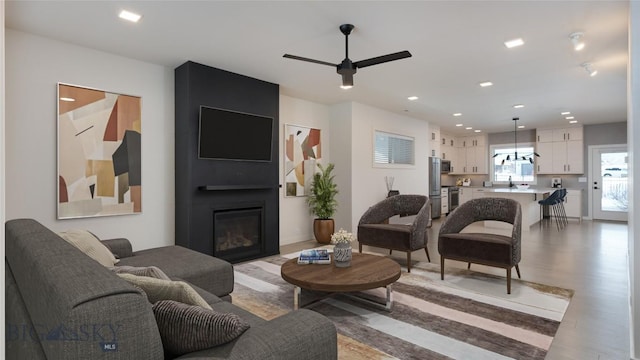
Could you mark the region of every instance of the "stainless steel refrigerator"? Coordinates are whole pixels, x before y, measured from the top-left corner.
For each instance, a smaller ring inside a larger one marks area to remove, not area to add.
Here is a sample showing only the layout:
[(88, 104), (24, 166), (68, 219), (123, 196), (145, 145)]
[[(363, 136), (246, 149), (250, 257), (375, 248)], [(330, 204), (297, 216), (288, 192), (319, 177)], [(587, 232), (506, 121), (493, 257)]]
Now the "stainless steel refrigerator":
[(436, 157), (429, 157), (429, 179), (428, 184), (429, 191), (428, 195), (431, 202), (431, 213), (432, 219), (436, 219), (441, 217), (441, 159)]

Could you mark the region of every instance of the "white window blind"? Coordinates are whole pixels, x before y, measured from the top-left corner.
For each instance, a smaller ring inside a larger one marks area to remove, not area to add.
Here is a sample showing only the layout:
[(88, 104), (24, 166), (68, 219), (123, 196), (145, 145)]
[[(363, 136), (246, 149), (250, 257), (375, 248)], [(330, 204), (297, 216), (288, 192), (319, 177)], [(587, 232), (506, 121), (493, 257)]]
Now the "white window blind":
[(379, 164), (393, 164), (414, 165), (414, 138), (380, 131), (375, 131), (374, 163)]

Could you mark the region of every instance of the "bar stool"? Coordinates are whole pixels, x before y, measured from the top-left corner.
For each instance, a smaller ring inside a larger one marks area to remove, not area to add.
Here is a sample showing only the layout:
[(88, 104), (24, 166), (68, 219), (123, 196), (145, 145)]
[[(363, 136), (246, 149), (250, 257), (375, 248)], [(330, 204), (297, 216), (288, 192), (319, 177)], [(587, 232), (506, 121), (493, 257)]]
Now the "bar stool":
[(563, 189), (559, 189), (560, 193), (557, 206), (560, 211), (562, 223), (564, 227), (565, 226), (568, 225), (568, 220), (564, 206), (565, 201), (567, 194), (567, 189), (561, 188)]
[[(540, 226), (542, 226), (543, 216), (543, 211), (545, 206), (549, 206), (550, 212), (549, 216), (552, 216), (556, 218), (556, 223), (558, 231), (560, 230), (560, 211), (559, 205), (562, 192), (563, 188), (555, 191), (545, 199), (538, 201), (540, 208)], [(564, 221), (563, 224), (564, 227)]]

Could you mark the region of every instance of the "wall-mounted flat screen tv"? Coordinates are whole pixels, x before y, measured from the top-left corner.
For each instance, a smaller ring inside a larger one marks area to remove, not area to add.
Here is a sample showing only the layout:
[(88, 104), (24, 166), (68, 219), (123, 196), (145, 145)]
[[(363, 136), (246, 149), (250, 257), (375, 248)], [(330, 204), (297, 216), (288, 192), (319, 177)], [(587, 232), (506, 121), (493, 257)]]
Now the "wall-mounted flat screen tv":
[(199, 117), (199, 150), (198, 155), (200, 159), (234, 160), (245, 161), (262, 161), (267, 162), (271, 161), (274, 118), (202, 106), (201, 105)]

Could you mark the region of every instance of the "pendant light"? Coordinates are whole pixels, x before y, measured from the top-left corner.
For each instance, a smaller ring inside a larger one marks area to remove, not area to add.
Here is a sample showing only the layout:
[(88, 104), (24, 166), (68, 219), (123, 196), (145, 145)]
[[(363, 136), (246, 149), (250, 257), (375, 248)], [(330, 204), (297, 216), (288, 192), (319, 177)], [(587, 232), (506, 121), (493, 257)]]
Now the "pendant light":
[[(534, 161), (534, 156), (537, 157), (541, 156), (538, 153), (534, 152), (530, 154), (524, 155), (519, 155), (517, 145), (517, 131), (518, 127), (517, 123), (519, 119), (516, 117), (512, 119), (514, 122), (514, 136), (515, 152), (513, 157), (513, 161), (521, 160), (525, 161), (528, 160), (532, 165)], [(501, 161), (501, 165), (503, 165), (507, 162), (512, 160), (511, 154), (507, 154), (506, 158)], [(502, 154), (497, 153), (492, 156), (495, 158)]]

